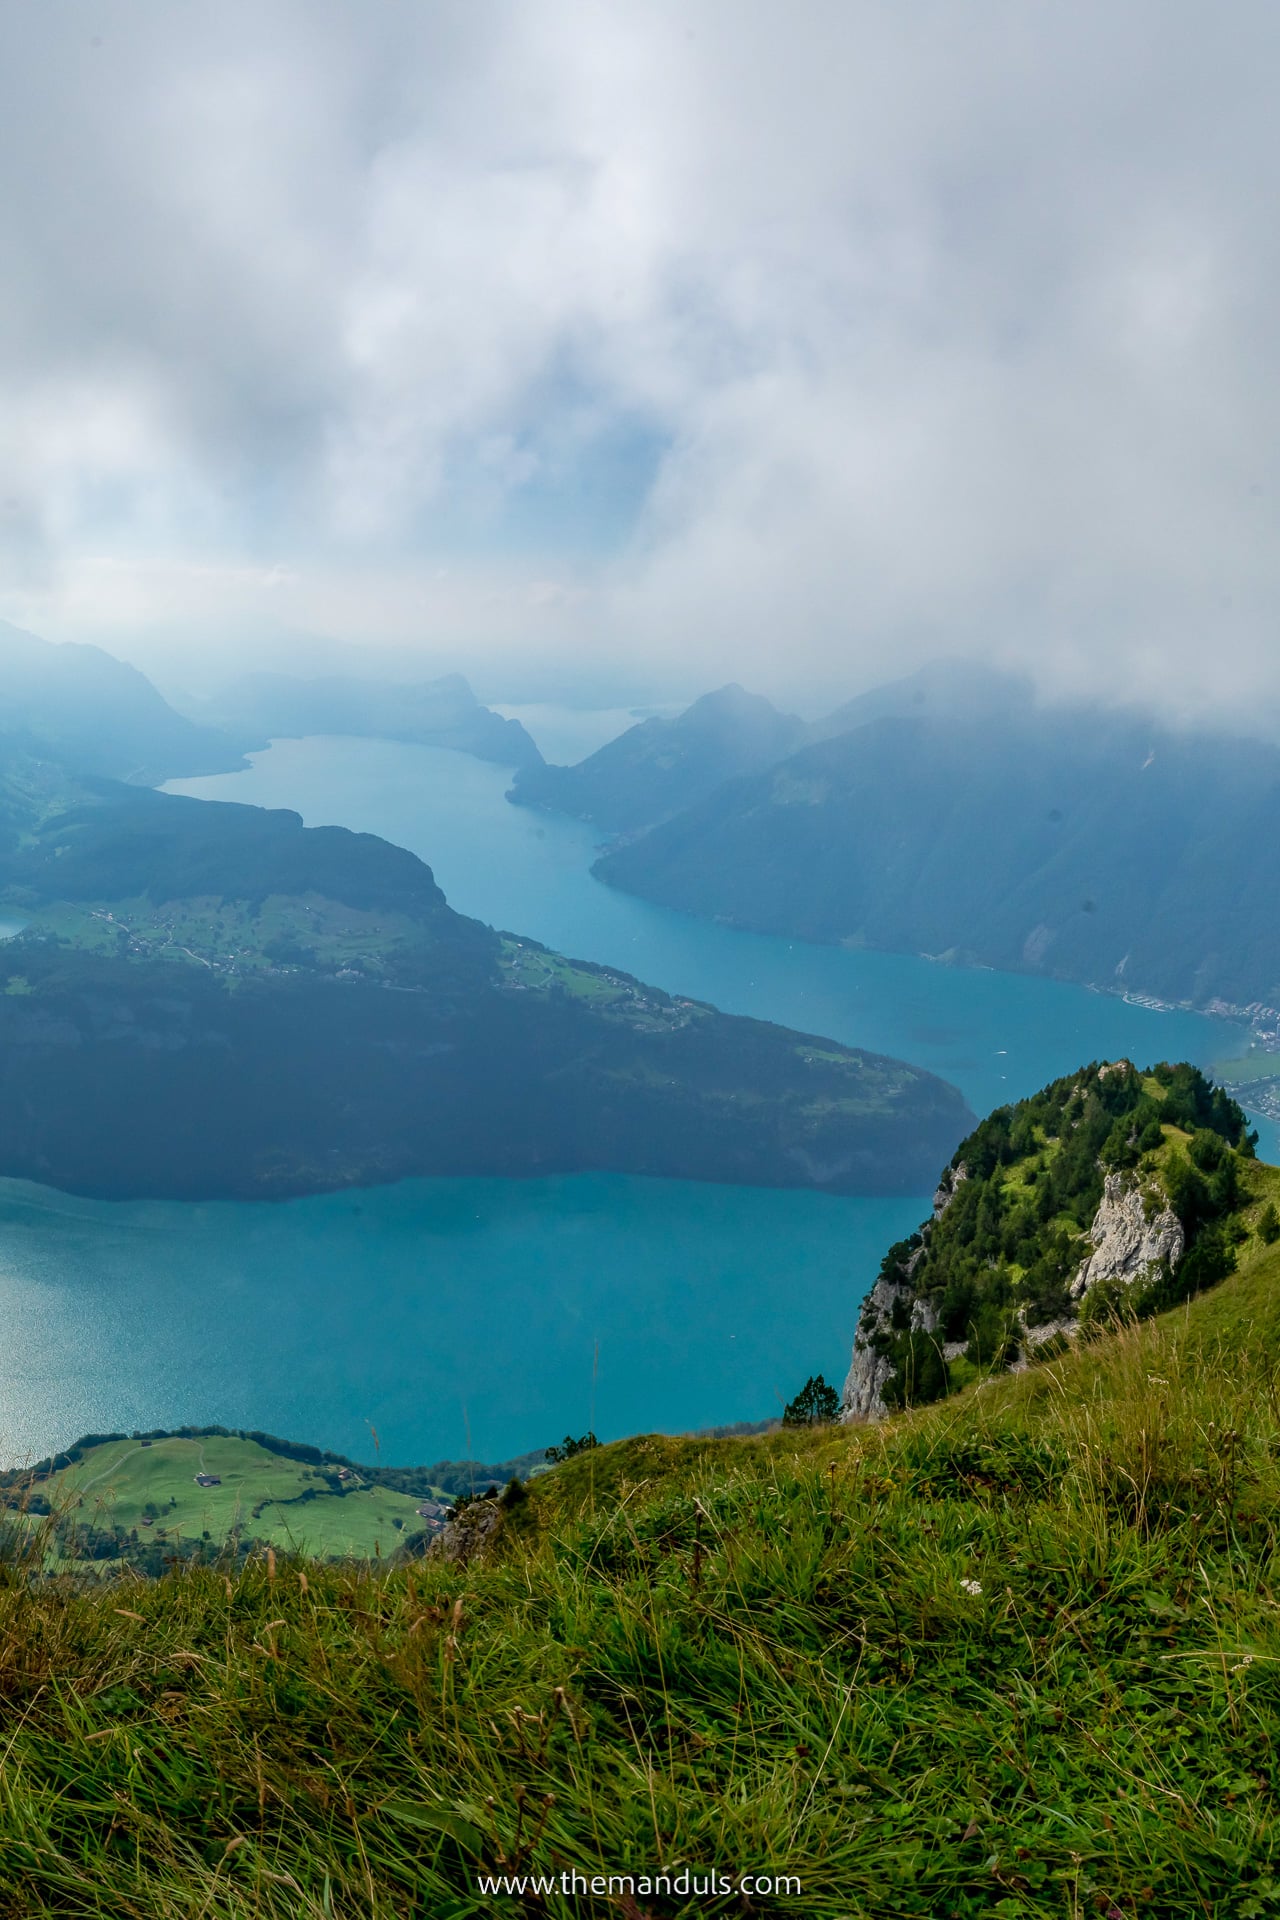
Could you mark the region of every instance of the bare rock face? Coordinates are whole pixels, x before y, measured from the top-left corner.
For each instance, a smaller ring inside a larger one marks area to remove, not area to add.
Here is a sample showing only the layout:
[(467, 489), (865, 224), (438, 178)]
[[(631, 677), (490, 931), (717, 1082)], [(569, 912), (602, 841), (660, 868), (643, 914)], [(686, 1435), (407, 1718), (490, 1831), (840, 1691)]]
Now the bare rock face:
[(428, 1547), (428, 1555), (459, 1565), (465, 1565), (485, 1554), (502, 1526), (503, 1512), (496, 1499), (469, 1503), (456, 1518), (448, 1521)]
[(936, 1220), (943, 1214), (953, 1198), (958, 1187), (968, 1176), (968, 1166), (962, 1161), (953, 1167), (949, 1167), (945, 1170), (933, 1198), (932, 1209), (933, 1216)]
[[(843, 1388), (840, 1418), (843, 1423), (884, 1418), (888, 1410), (883, 1398), (883, 1388), (893, 1371), (892, 1361), (876, 1350), (872, 1338), (881, 1327), (888, 1331), (895, 1306), (901, 1301), (910, 1300), (910, 1329), (933, 1332), (937, 1325), (937, 1310), (930, 1301), (913, 1296), (910, 1281), (925, 1249), (921, 1246), (911, 1255), (899, 1281), (880, 1276), (862, 1304), (855, 1334), (851, 1365)], [(933, 1199), (933, 1218), (939, 1218), (968, 1174), (964, 1163), (946, 1170)]]
[(1095, 1250), (1082, 1264), (1070, 1286), (1071, 1296), (1079, 1301), (1093, 1287), (1105, 1281), (1117, 1280), (1127, 1286), (1152, 1276), (1159, 1268), (1176, 1264), (1185, 1247), (1185, 1230), (1167, 1203), (1149, 1217), (1141, 1188), (1121, 1174), (1113, 1173), (1106, 1176), (1103, 1198), (1088, 1234)]
[(854, 1341), (851, 1364), (843, 1389), (840, 1419), (844, 1422), (882, 1418), (887, 1410), (881, 1394), (893, 1368), (891, 1360), (877, 1351), (870, 1340), (882, 1323), (888, 1327), (895, 1306), (908, 1290), (880, 1276), (862, 1305)]
[(912, 1296), (910, 1278), (923, 1250), (918, 1248), (906, 1267), (901, 1283), (880, 1276), (862, 1305), (854, 1341), (851, 1366), (844, 1385), (840, 1417), (842, 1422), (883, 1418), (888, 1410), (883, 1398), (883, 1388), (893, 1370), (893, 1363), (873, 1345), (873, 1335), (882, 1327), (888, 1331), (895, 1306), (904, 1301), (910, 1301), (910, 1329), (933, 1332), (937, 1325), (937, 1310), (929, 1300)]

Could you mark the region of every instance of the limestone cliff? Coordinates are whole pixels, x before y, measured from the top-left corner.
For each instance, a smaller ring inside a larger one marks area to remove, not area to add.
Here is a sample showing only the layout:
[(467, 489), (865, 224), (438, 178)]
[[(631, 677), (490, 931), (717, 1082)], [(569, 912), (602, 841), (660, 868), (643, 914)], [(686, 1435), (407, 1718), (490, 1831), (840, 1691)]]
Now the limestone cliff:
[(840, 1417), (843, 1422), (882, 1418), (888, 1410), (882, 1392), (895, 1367), (894, 1357), (875, 1343), (877, 1334), (887, 1334), (897, 1319), (904, 1319), (912, 1330), (934, 1331), (937, 1324), (937, 1312), (926, 1298), (912, 1297), (909, 1282), (897, 1285), (883, 1276), (879, 1277), (863, 1304), (854, 1341), (851, 1365), (844, 1384)]
[[(882, 1392), (896, 1364), (886, 1348), (885, 1338), (898, 1323), (914, 1331), (935, 1332), (939, 1318), (933, 1301), (914, 1292), (912, 1281), (924, 1252), (923, 1235), (920, 1244), (910, 1255), (895, 1277), (882, 1273), (862, 1304), (856, 1331), (850, 1368), (844, 1384), (840, 1417), (843, 1422), (882, 1418), (887, 1411)], [(945, 1171), (934, 1196), (932, 1220), (940, 1219), (968, 1171), (961, 1161)]]
[(933, 1399), (987, 1374), (1027, 1364), (1048, 1341), (1074, 1335), (1082, 1320), (1122, 1299), (1141, 1317), (1173, 1306), (1232, 1271), (1250, 1189), (1255, 1140), (1240, 1107), (1192, 1066), (1161, 1064), (1145, 1072), (1121, 1060), (1091, 1065), (988, 1117), (962, 1145), (938, 1186), (930, 1219), (888, 1251), (859, 1312), (840, 1416), (847, 1421), (879, 1419), (891, 1408)]
[(1173, 1268), (1181, 1257), (1186, 1243), (1185, 1231), (1161, 1190), (1152, 1185), (1144, 1189), (1134, 1178), (1116, 1172), (1106, 1175), (1103, 1198), (1087, 1235), (1095, 1250), (1082, 1262), (1070, 1288), (1071, 1298), (1080, 1301), (1091, 1288), (1106, 1281), (1118, 1281), (1127, 1286), (1152, 1277), (1163, 1267)]

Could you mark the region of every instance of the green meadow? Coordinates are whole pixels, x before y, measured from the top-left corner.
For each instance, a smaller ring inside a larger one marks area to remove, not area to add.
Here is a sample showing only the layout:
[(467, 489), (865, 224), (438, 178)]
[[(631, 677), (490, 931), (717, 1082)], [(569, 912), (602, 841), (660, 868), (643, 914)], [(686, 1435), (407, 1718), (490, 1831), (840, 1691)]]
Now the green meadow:
[(144, 895), (112, 900), (47, 902), (31, 913), (27, 925), (83, 952), (145, 960), (163, 959), (233, 975), (305, 967), (333, 973), (350, 967), (378, 975), (389, 956), (408, 952), (428, 939), (419, 923), (394, 909), (364, 910), (315, 894), (296, 897), (274, 894), (253, 902), (210, 895), (157, 902)]
[[(47, 1502), (74, 1527), (99, 1532), (122, 1531), (128, 1544), (161, 1543), (172, 1549), (204, 1542), (215, 1554), (234, 1536), (250, 1547), (324, 1558), (347, 1557), (373, 1561), (393, 1553), (407, 1534), (421, 1531), (417, 1498), (366, 1482), (355, 1472), (341, 1482), (334, 1467), (316, 1467), (278, 1455), (245, 1438), (215, 1437), (107, 1441), (85, 1449), (82, 1459), (41, 1484)], [(219, 1486), (198, 1486), (199, 1473), (220, 1480)]]

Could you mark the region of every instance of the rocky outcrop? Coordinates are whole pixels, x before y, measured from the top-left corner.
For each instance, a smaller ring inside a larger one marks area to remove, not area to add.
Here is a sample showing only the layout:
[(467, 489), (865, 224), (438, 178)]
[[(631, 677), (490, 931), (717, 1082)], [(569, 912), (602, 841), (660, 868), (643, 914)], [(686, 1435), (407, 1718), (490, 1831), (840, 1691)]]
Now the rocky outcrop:
[[(893, 1371), (893, 1361), (876, 1347), (875, 1336), (881, 1329), (888, 1330), (896, 1307), (910, 1297), (910, 1287), (880, 1276), (862, 1304), (855, 1335), (851, 1364), (843, 1389), (840, 1418), (844, 1422), (881, 1418), (887, 1410), (882, 1390)], [(917, 1312), (925, 1303), (913, 1300), (911, 1310), (913, 1323)]]
[(1052, 1358), (1119, 1308), (1142, 1317), (1189, 1297), (1234, 1268), (1234, 1247), (1245, 1232), (1238, 1209), (1252, 1191), (1248, 1173), (1256, 1140), (1243, 1109), (1193, 1065), (1163, 1063), (1146, 1072), (1123, 1058), (1079, 1068), (1029, 1098), (996, 1108), (960, 1146), (937, 1186), (931, 1219), (889, 1249), (860, 1309), (841, 1409), (844, 1421), (877, 1420), (899, 1406), (924, 1404), (1003, 1372)]
[(1146, 1194), (1134, 1181), (1117, 1172), (1106, 1176), (1103, 1196), (1088, 1235), (1095, 1249), (1078, 1270), (1070, 1286), (1071, 1297), (1080, 1301), (1094, 1286), (1114, 1280), (1128, 1286), (1152, 1276), (1163, 1267), (1174, 1267), (1184, 1251), (1186, 1238), (1183, 1227), (1162, 1194), (1154, 1197), (1164, 1204), (1154, 1207)]
[(953, 1198), (958, 1187), (968, 1176), (968, 1168), (965, 1162), (961, 1161), (954, 1166), (950, 1166), (945, 1170), (933, 1197), (932, 1213), (935, 1220), (943, 1214)]
[[(932, 1333), (938, 1324), (937, 1309), (929, 1299), (915, 1296), (910, 1282), (925, 1250), (923, 1239), (894, 1279), (881, 1274), (862, 1304), (856, 1329), (851, 1364), (842, 1392), (841, 1422), (880, 1419), (887, 1413), (882, 1391), (894, 1369), (892, 1361), (876, 1347), (875, 1335), (891, 1327), (895, 1308), (909, 1301), (909, 1328)], [(934, 1195), (932, 1213), (935, 1220), (942, 1216), (968, 1171), (963, 1161), (946, 1169)]]
[(428, 1556), (464, 1566), (486, 1554), (493, 1544), (502, 1526), (503, 1512), (498, 1500), (479, 1500), (469, 1502), (439, 1532), (428, 1548)]
[(910, 1329), (933, 1332), (937, 1325), (937, 1309), (930, 1300), (912, 1294), (911, 1278), (923, 1252), (922, 1246), (913, 1253), (897, 1280), (881, 1275), (862, 1304), (855, 1335), (851, 1365), (843, 1389), (840, 1418), (844, 1422), (882, 1418), (888, 1410), (883, 1398), (883, 1389), (894, 1369), (892, 1360), (880, 1350), (875, 1335), (890, 1332), (896, 1310), (906, 1307)]
[[(1080, 1330), (1079, 1317), (1061, 1317), (1028, 1328), (1022, 1321), (1018, 1335), (1019, 1357), (1010, 1363), (1008, 1371), (1014, 1374), (1027, 1370), (1040, 1349), (1048, 1347), (1051, 1342), (1063, 1340), (1070, 1342), (1078, 1337)], [(949, 1350), (944, 1349), (950, 1359)]]
[[(1127, 1287), (1176, 1265), (1186, 1246), (1184, 1229), (1160, 1190), (1144, 1189), (1130, 1176), (1114, 1172), (1105, 1178), (1103, 1196), (1088, 1234), (1093, 1250), (1078, 1268), (1068, 1290), (1077, 1307), (1093, 1287), (1116, 1281)], [(914, 1275), (926, 1253), (931, 1223), (925, 1224), (918, 1245), (895, 1273), (880, 1276), (863, 1302), (858, 1321), (850, 1368), (844, 1385), (840, 1418), (845, 1422), (881, 1419), (888, 1411), (883, 1391), (895, 1368), (885, 1338), (906, 1328), (933, 1333), (939, 1321), (934, 1301), (915, 1292)], [(1074, 1313), (1039, 1326), (1018, 1328), (1018, 1342), (1024, 1356), (1059, 1332), (1073, 1338), (1079, 1327)], [(946, 1171), (934, 1197), (933, 1219), (940, 1219), (968, 1172), (963, 1162)], [(965, 1351), (964, 1340), (945, 1343), (942, 1356), (949, 1361)]]

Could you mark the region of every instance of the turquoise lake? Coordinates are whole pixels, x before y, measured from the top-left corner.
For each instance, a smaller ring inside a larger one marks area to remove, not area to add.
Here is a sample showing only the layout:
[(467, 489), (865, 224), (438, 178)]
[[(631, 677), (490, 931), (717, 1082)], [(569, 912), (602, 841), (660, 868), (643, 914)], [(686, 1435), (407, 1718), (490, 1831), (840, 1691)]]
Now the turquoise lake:
[[(595, 1176), (539, 1181), (425, 1180), (281, 1204), (96, 1203), (18, 1182), (0, 1182), (0, 1460), (24, 1459), (90, 1430), (212, 1423), (260, 1427), (363, 1456), (403, 1463), (466, 1455), (494, 1460), (594, 1426), (602, 1436), (766, 1418), (816, 1370), (842, 1379), (859, 1301), (887, 1244), (917, 1222), (929, 1199), (860, 1199)], [(1058, 983), (743, 934), (665, 911), (601, 887), (587, 873), (598, 840), (591, 828), (508, 805), (506, 771), (442, 750), (342, 739), (279, 742), (243, 773), (174, 784), (174, 791), (297, 809), (307, 821), (378, 832), (427, 858), (454, 907), (581, 957), (610, 961), (668, 989), (913, 1060), (956, 1082), (979, 1113), (1096, 1057), (1190, 1058), (1204, 1065), (1241, 1050), (1241, 1030), (1194, 1015), (1152, 1010)], [(1262, 1127), (1262, 1152), (1275, 1155), (1275, 1130)]]

